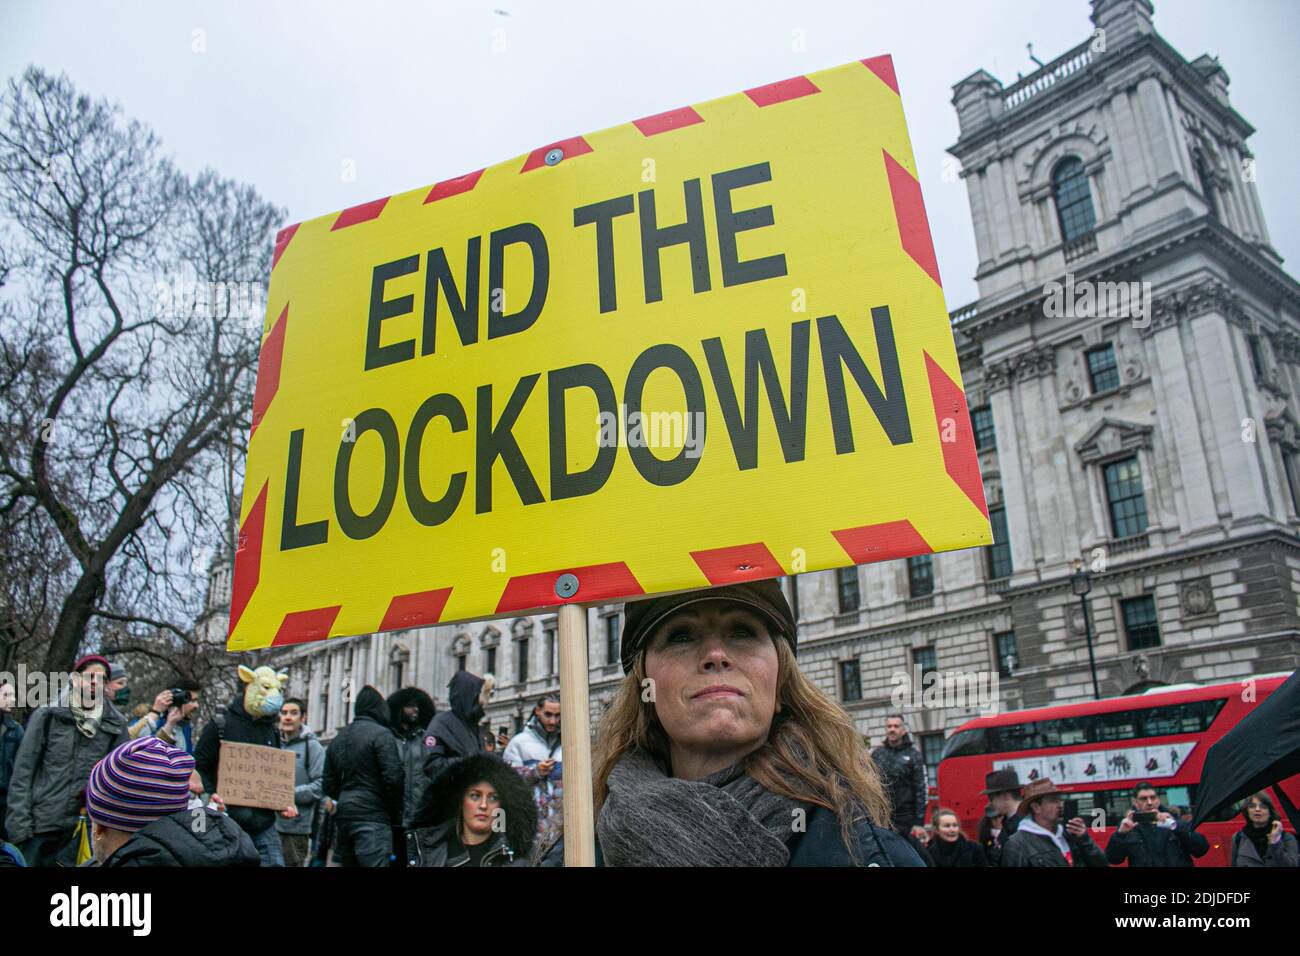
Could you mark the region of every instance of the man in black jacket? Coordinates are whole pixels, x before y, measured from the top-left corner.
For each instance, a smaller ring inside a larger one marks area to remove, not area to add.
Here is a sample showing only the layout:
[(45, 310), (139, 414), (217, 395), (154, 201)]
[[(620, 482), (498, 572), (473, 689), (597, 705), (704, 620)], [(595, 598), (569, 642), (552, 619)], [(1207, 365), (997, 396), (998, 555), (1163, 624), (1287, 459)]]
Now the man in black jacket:
[[(1206, 837), (1192, 830), (1162, 806), (1155, 787), (1146, 781), (1135, 787), (1133, 807), (1119, 824), (1106, 847), (1106, 858), (1111, 865), (1118, 865), (1127, 860), (1130, 867), (1193, 867), (1192, 857), (1198, 858), (1208, 853), (1209, 845)], [(1137, 814), (1145, 815), (1140, 821)]]
[(1019, 821), (1017, 813), (1021, 797), (1021, 786), (1015, 769), (1006, 768), (989, 772), (985, 776), (985, 787), (980, 793), (989, 797), (989, 805), (986, 809), (986, 817), (1002, 817), (1002, 827), (992, 834), (992, 844), (984, 846), (991, 866), (999, 866), (1002, 850), (1017, 828)]
[[(205, 791), (213, 796), (213, 803), (227, 810), (230, 817), (249, 835), (257, 849), (264, 866), (284, 866), (282, 846), (275, 824), (277, 811), (256, 807), (224, 806), (217, 791), (221, 741), (279, 748), (281, 743), (278, 727), (279, 710), (283, 700), (281, 689), (289, 676), (267, 667), (259, 667), (255, 671), (241, 665), (239, 669), (240, 678), (247, 686), (242, 697), (236, 696), (223, 711), (205, 726), (194, 754), (195, 764)], [(296, 816), (297, 808), (292, 804), (280, 814), (288, 817)]]
[(341, 866), (388, 867), (393, 855), (393, 828), (402, 826), (404, 798), (404, 775), (397, 742), (390, 728), (388, 707), (382, 695), (368, 684), (360, 691), (355, 702), (353, 722), (341, 731), (327, 749), (323, 785), (324, 794), (338, 803), (334, 816), (336, 827), (335, 860)]
[(423, 769), (425, 757), (424, 739), (427, 726), (437, 711), (430, 694), (417, 687), (405, 687), (391, 694), (387, 700), (391, 728), (396, 737), (404, 774), (404, 803), (402, 829), (398, 834), (396, 853), (397, 865), (404, 866), (408, 859), (408, 851), (415, 848), (405, 846), (416, 810), (421, 804), (429, 780)]
[(924, 763), (921, 753), (912, 743), (901, 715), (894, 714), (887, 716), (885, 744), (872, 750), (872, 757), (880, 774), (893, 808), (892, 828), (902, 836), (920, 840), (925, 839), (924, 820), (928, 793)]
[(425, 753), (424, 772), (431, 782), (453, 762), (459, 758), (486, 752), (486, 747), (478, 726), (484, 715), (482, 698), (490, 691), (490, 685), (485, 693), (485, 680), (466, 671), (457, 671), (452, 677), (448, 686), (450, 710), (437, 713), (427, 726), (424, 742)]
[(402, 759), (405, 780), (403, 826), (409, 828), (417, 810), (421, 804), (428, 779), (423, 771), (425, 756), (424, 738), (427, 726), (436, 714), (436, 708), (429, 694), (417, 687), (406, 687), (390, 695), (387, 700), (391, 727), (398, 740), (399, 753)]
[(1016, 831), (1005, 844), (1001, 858), (1001, 867), (1108, 867), (1106, 856), (1093, 840), (1082, 818), (1074, 817), (1064, 825), (1060, 822), (1064, 811), (1062, 791), (1057, 790), (1050, 778), (1042, 778), (1027, 785), (1019, 809), (1020, 821)]

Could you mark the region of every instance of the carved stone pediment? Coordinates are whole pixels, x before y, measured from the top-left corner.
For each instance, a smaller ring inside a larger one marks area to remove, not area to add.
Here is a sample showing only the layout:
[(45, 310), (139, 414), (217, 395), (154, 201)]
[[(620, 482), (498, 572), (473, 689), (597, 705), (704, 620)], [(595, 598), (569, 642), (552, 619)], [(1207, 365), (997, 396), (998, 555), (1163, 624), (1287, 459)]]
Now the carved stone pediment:
[(1052, 374), (1056, 371), (1056, 348), (1050, 345), (1040, 345), (985, 365), (983, 372), (983, 382), (990, 392), (1007, 387), (1013, 382), (1021, 382)]
[(1142, 448), (1151, 448), (1153, 426), (1134, 424), (1115, 419), (1106, 418), (1091, 429), (1074, 447), (1084, 464), (1091, 464)]

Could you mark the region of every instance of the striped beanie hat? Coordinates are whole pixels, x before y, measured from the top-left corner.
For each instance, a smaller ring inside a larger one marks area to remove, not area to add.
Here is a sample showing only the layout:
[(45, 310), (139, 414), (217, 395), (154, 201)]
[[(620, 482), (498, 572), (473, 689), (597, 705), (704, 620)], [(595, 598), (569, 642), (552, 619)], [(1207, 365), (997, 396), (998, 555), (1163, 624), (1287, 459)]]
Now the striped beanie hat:
[(128, 832), (136, 832), (163, 816), (186, 809), (189, 799), (189, 781), (196, 762), (189, 754), (169, 746), (156, 737), (147, 736), (122, 744), (99, 761), (91, 771), (86, 792), (86, 806), (91, 819), (103, 826)]

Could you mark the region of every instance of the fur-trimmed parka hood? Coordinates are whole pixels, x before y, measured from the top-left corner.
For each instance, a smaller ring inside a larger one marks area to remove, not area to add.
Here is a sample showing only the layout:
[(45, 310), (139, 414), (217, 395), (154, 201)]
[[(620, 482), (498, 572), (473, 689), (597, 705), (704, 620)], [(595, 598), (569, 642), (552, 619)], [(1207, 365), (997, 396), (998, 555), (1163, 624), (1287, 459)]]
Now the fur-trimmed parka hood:
[(515, 769), (493, 754), (481, 754), (460, 759), (452, 763), (427, 789), (412, 822), (414, 828), (432, 828), (451, 821), (460, 811), (461, 799), (469, 788), (480, 781), (486, 781), (498, 792), (505, 815), (505, 838), (516, 857), (526, 857), (531, 850), (538, 826), (537, 808), (530, 787)]

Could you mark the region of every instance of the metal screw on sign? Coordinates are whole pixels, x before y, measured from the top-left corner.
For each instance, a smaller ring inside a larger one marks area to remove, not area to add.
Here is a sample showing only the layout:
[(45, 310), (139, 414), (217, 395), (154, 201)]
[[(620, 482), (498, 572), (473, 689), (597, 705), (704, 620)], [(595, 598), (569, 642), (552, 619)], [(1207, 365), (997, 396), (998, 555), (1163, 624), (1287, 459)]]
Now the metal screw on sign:
[(562, 598), (568, 598), (573, 596), (577, 591), (579, 587), (579, 582), (577, 577), (569, 572), (561, 575), (557, 580), (555, 586), (555, 593)]
[[(564, 157), (564, 153), (562, 149), (558, 147), (552, 147), (546, 154), (544, 158), (545, 165), (554, 166), (561, 162)], [(575, 580), (575, 590), (576, 588), (576, 578)]]

